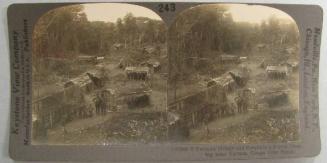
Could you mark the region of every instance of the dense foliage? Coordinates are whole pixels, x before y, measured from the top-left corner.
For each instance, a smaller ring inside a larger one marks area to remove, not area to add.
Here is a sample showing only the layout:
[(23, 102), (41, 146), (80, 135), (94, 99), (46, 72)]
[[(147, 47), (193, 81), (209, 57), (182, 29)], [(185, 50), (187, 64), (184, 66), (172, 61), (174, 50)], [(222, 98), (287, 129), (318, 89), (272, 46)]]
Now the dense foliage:
[[(170, 66), (170, 81), (180, 80), (176, 78), (188, 76), (186, 73), (193, 74), (192, 67), (198, 70), (206, 67), (204, 63), (212, 61), (222, 54), (230, 54), (238, 56), (251, 56), (251, 51), (260, 44), (266, 46), (270, 50), (272, 54), (287, 47), (296, 47), (299, 42), (299, 33), (295, 22), (288, 20), (280, 19), (274, 16), (272, 16), (267, 20), (262, 21), (261, 24), (246, 22), (238, 22), (234, 21), (232, 15), (228, 10), (228, 6), (222, 5), (203, 5), (191, 8), (181, 13), (176, 19), (169, 30), (168, 40), (168, 51), (170, 56), (169, 60)], [(187, 65), (189, 60), (196, 64)], [(206, 65), (215, 65), (209, 63)]]
[(155, 20), (143, 17), (135, 17), (132, 13), (128, 13), (123, 19), (118, 18), (116, 22), (92, 21), (88, 21), (86, 14), (83, 11), (83, 5), (73, 5), (52, 10), (43, 15), (35, 26), (33, 38), (33, 56), (44, 58), (50, 57), (61, 58), (67, 58), (82, 54), (92, 55), (96, 56), (109, 54), (113, 44), (118, 43), (124, 44), (125, 47), (140, 47), (146, 44), (161, 43), (165, 43), (165, 33), (166, 29), (163, 22), (158, 20)]

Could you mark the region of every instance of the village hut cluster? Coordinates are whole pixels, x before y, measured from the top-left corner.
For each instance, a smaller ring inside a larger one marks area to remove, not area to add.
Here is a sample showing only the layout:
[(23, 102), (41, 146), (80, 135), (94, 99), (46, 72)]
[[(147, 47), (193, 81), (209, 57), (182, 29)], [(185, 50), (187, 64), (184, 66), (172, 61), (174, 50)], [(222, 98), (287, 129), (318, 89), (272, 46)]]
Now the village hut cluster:
[[(257, 105), (255, 99), (255, 88), (247, 88), (246, 84), (249, 79), (250, 71), (246, 66), (239, 66), (239, 67), (223, 74), (217, 77), (212, 78), (207, 81), (204, 88), (199, 91), (177, 99), (170, 103), (168, 107), (170, 120), (169, 125), (169, 136), (174, 137), (189, 137), (189, 130), (210, 122), (211, 121), (228, 116), (246, 112), (250, 109), (255, 109)], [(236, 66), (241, 63), (239, 57), (232, 55), (223, 55), (220, 59), (220, 64), (231, 64)]]
[(104, 79), (99, 70), (94, 70), (82, 74), (65, 82), (61, 83), (57, 83), (53, 85), (54, 89), (50, 94), (40, 95), (38, 91), (34, 92), (35, 96), (42, 96), (39, 98), (33, 98), (33, 122), (34, 130), (33, 135), (35, 137), (45, 137), (48, 129), (58, 126), (58, 123), (62, 125), (68, 122), (78, 119), (91, 117), (95, 115), (105, 114), (108, 110), (114, 110), (116, 106), (115, 103), (115, 94), (113, 90), (107, 89), (98, 89), (103, 87), (103, 81)]
[[(33, 95), (33, 138), (40, 139), (48, 137), (48, 132), (57, 127), (64, 126), (68, 123), (77, 120), (100, 117), (110, 114), (112, 114), (126, 120), (126, 122), (131, 123), (129, 117), (132, 114), (141, 114), (133, 117), (137, 117), (139, 122), (133, 118), (133, 123), (137, 124), (145, 123), (155, 125), (145, 120), (151, 116), (156, 117), (161, 114), (164, 119), (165, 115), (162, 113), (163, 109), (145, 113), (139, 109), (156, 107), (152, 99), (153, 95), (153, 91), (149, 83), (153, 75), (161, 73), (161, 64), (158, 60), (151, 58), (143, 62), (136, 61), (130, 58), (119, 56), (113, 56), (116, 61), (118, 57), (123, 57), (115, 63), (108, 62), (105, 56), (88, 56), (82, 55), (75, 58), (71, 65), (77, 65), (81, 67), (87, 67), (86, 71), (77, 76), (71, 77), (62, 82), (58, 82), (50, 86), (51, 90), (41, 86), (34, 88)], [(158, 55), (158, 49), (153, 47), (148, 46), (140, 52), (152, 55)], [(113, 52), (125, 50), (123, 44), (113, 44)], [(114, 123), (113, 126), (120, 126), (115, 123), (123, 123), (123, 121), (109, 122)], [(62, 63), (64, 59), (56, 59), (52, 62), (58, 62)], [(131, 130), (138, 132), (142, 129), (136, 127)], [(120, 124), (122, 132), (124, 124)], [(163, 123), (161, 120), (155, 123)]]
[[(212, 77), (208, 80), (206, 80), (206, 84), (201, 83), (203, 89), (172, 100), (169, 104), (168, 108), (169, 131), (169, 136), (176, 138), (182, 138), (189, 137), (190, 131), (194, 128), (200, 127), (214, 121), (227, 116), (231, 116), (248, 112), (250, 110), (257, 110), (271, 108), (289, 103), (290, 97), (290, 90), (286, 87), (279, 89), (271, 88), (273, 89), (267, 88), (267, 90), (261, 90), (262, 88), (255, 84), (261, 80), (270, 83), (270, 86), (274, 86), (274, 83), (281, 83), (275, 85), (284, 85), (289, 80), (291, 80), (291, 76), (297, 72), (298, 67), (298, 63), (286, 61), (285, 62), (276, 64), (268, 62), (259, 63), (255, 66), (251, 66), (252, 70), (254, 67), (256, 73), (253, 73), (249, 66), (251, 64), (247, 57), (227, 54), (223, 54), (218, 57), (218, 63), (222, 66), (231, 67), (229, 70), (217, 77)], [(267, 46), (263, 44), (258, 45), (259, 52), (262, 52)], [(262, 74), (263, 79), (257, 74)], [(251, 79), (252, 83), (248, 84)], [(254, 76), (255, 74), (259, 76)]]
[[(211, 122), (226, 117), (246, 113), (251, 110), (260, 109), (262, 103), (270, 107), (287, 103), (289, 99), (289, 90), (282, 89), (268, 92), (262, 97), (258, 97), (258, 91), (256, 87), (247, 83), (253, 78), (252, 71), (248, 65), (248, 57), (228, 54), (219, 55), (217, 64), (232, 68), (230, 68), (218, 76), (211, 76), (209, 79), (198, 81), (197, 85), (201, 85), (201, 89), (186, 95), (177, 98), (169, 102), (167, 106), (160, 110), (152, 109), (157, 107), (153, 101), (155, 91), (152, 86), (152, 79), (161, 76), (160, 74), (165, 73), (162, 69), (162, 64), (158, 55), (158, 48), (152, 47), (147, 47), (140, 50), (143, 55), (157, 56), (142, 60), (138, 60), (125, 56), (120, 56), (116, 58), (114, 63), (108, 62), (105, 56), (80, 56), (75, 59), (79, 66), (87, 66), (91, 67), (84, 72), (77, 76), (71, 77), (62, 82), (55, 83), (50, 91), (39, 91), (35, 87), (33, 102), (33, 137), (47, 137), (48, 131), (58, 126), (64, 126), (71, 121), (107, 115), (115, 112), (115, 121), (110, 121), (108, 126), (103, 127), (106, 136), (116, 138), (118, 134), (120, 137), (133, 138), (139, 137), (143, 140), (140, 135), (146, 136), (143, 132), (145, 125), (154, 133), (147, 135), (148, 139), (156, 139), (164, 137), (169, 140), (178, 140), (188, 138), (192, 129), (206, 125)], [(260, 71), (264, 72), (266, 80), (279, 81), (287, 81), (293, 73), (298, 70), (298, 62), (287, 62), (275, 64), (264, 61), (256, 66)], [(113, 51), (124, 51), (125, 47), (121, 44), (114, 44)], [(126, 118), (126, 122), (121, 120)]]

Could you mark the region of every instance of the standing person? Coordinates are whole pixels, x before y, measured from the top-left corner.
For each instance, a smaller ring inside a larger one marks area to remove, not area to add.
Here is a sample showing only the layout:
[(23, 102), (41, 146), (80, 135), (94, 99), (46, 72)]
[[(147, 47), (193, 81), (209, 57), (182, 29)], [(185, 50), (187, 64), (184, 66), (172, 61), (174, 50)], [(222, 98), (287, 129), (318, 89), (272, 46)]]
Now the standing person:
[(99, 111), (98, 112), (99, 106), (98, 98), (96, 96), (93, 100), (95, 106), (95, 110), (96, 114), (97, 115)]
[(210, 135), (209, 120), (210, 115), (207, 113), (206, 112), (204, 119), (205, 128), (206, 132), (206, 137), (208, 138)]
[(96, 110), (96, 113), (97, 115), (101, 113), (102, 111), (102, 102), (101, 98), (99, 94), (96, 94), (98, 95), (94, 98), (93, 102), (94, 101), (95, 106)]
[(66, 136), (68, 133), (66, 129), (66, 125), (64, 123), (63, 128), (63, 140), (67, 139), (66, 138)]

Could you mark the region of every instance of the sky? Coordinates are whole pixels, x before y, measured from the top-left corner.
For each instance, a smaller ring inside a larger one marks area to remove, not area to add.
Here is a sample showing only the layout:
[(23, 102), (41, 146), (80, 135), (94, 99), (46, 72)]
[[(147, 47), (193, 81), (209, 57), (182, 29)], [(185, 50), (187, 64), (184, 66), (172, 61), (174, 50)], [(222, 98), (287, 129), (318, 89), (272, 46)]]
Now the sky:
[(135, 5), (126, 4), (114, 3), (97, 3), (93, 4), (84, 4), (84, 11), (86, 14), (89, 21), (104, 21), (115, 22), (119, 18), (123, 18), (126, 14), (130, 12), (131, 13), (135, 16), (138, 17), (147, 17), (153, 19), (161, 20), (161, 19), (156, 13), (151, 10), (147, 8)]
[(262, 23), (262, 20), (268, 20), (269, 18), (270, 17), (274, 15), (276, 17), (284, 20), (288, 20), (293, 21), (293, 20), (289, 15), (282, 11), (271, 7), (269, 7), (258, 5), (235, 4), (234, 4), (232, 5), (226, 5), (229, 7), (229, 11), (232, 15), (234, 21), (239, 22)]

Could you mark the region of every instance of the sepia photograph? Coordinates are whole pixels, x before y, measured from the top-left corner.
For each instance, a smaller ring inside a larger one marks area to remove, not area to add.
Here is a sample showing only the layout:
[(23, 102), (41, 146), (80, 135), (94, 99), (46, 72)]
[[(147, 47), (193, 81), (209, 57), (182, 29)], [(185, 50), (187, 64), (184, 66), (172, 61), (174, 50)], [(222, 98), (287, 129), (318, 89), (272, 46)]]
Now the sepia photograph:
[(232, 4), (209, 4), (199, 5), (184, 10), (176, 16), (171, 26), (167, 27), (161, 17), (151, 10), (137, 5), (114, 3), (96, 3), (92, 4), (69, 5), (48, 11), (36, 23), (33, 34), (32, 77), (33, 100), (32, 105), (32, 143), (38, 145), (101, 145), (112, 144), (185, 143), (245, 144), (299, 142), (299, 71), (299, 31), (295, 22), (288, 14), (275, 8), (258, 5)]
[(282, 11), (274, 8), (260, 5), (230, 4), (205, 4), (189, 8), (178, 15), (168, 32), (168, 54), (169, 58), (168, 83), (168, 119), (169, 129), (168, 134), (169, 140), (173, 142), (196, 143), (235, 144), (284, 143), (299, 141), (299, 74), (298, 70), (299, 60), (299, 31), (296, 23), (289, 15)]
[(314, 157), (320, 154), (323, 146), (321, 134), (321, 99), (321, 72), (320, 65), (324, 57), (320, 57), (323, 43), (323, 6), (312, 3), (305, 4), (264, 2), (259, 1), (246, 3), (236, 2), (203, 2), (197, 1), (187, 2), (167, 1), (139, 2), (132, 1), (120, 2), (48, 2), (36, 3), (7, 2), (4, 28), (9, 37), (4, 39), (8, 44), (8, 81), (8, 114), (4, 114), (10, 125), (6, 127), (8, 154), (10, 158), (16, 161), (93, 161), (97, 162), (124, 161), (199, 161), (280, 159)]
[(137, 5), (113, 3), (93, 3), (91, 4), (71, 5), (53, 9), (44, 14), (38, 21), (33, 31), (33, 59), (32, 70), (33, 88), (32, 119), (32, 144), (69, 145), (96, 145), (130, 143), (158, 143), (167, 138), (167, 123), (166, 108), (168, 60), (166, 46), (166, 26), (159, 16), (149, 9)]

